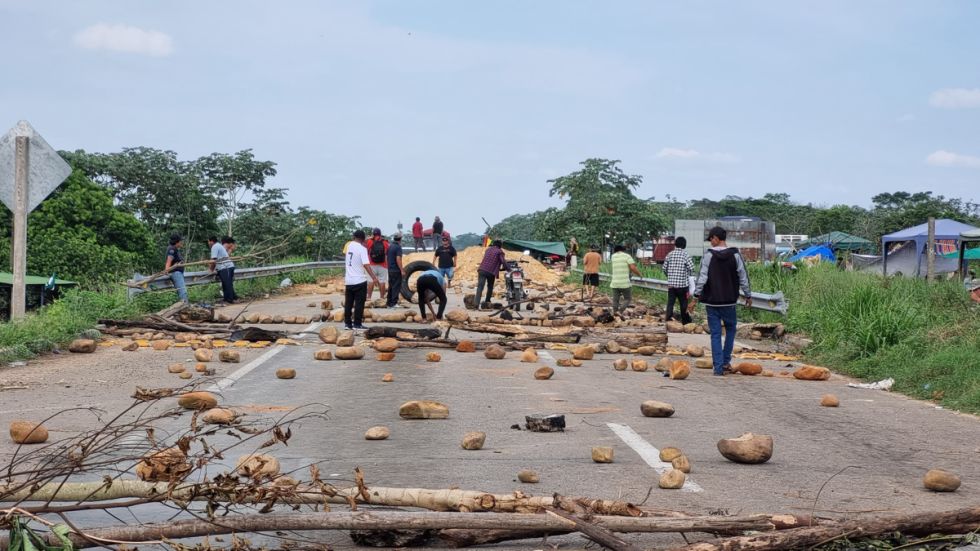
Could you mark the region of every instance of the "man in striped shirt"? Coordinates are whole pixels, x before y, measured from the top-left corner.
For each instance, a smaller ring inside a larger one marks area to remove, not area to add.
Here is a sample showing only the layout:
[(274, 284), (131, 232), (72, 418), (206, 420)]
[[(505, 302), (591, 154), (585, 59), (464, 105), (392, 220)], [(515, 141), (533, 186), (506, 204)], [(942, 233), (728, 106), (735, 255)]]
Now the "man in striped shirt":
[(668, 254), (664, 260), (663, 269), (667, 276), (668, 288), (668, 298), (665, 321), (671, 321), (673, 317), (675, 300), (679, 302), (682, 323), (686, 324), (691, 322), (691, 317), (688, 311), (688, 299), (690, 280), (693, 274), (693, 262), (686, 250), (686, 237), (676, 237), (675, 242), (675, 249)]

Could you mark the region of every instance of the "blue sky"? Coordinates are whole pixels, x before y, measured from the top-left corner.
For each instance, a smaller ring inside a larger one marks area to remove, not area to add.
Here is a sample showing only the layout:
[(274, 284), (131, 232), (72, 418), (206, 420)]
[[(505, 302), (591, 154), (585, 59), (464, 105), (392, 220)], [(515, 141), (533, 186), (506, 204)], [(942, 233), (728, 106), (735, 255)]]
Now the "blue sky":
[(482, 231), (483, 222), (559, 204), (548, 196), (546, 180), (575, 170), (579, 161), (592, 156), (620, 159), (625, 170), (645, 178), (638, 195), (687, 199), (785, 192), (801, 203), (870, 205), (870, 196), (885, 191), (925, 191), (980, 201), (980, 2), (842, 1), (837, 2), (461, 1), (289, 2), (225, 1), (0, 1), (0, 127), (27, 118), (55, 148), (113, 152), (131, 145), (175, 150), (183, 159), (253, 147), (257, 157), (278, 162), (279, 174), (270, 184), (288, 189), (292, 203), (361, 217), (390, 231), (396, 222), (441, 215), (451, 232)]

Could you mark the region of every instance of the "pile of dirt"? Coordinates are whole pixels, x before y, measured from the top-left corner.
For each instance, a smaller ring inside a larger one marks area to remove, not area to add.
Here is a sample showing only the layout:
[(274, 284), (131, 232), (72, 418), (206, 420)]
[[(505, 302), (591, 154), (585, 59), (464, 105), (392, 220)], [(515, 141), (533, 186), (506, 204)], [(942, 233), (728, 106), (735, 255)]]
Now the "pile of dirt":
[[(556, 285), (561, 283), (562, 275), (529, 256), (524, 256), (521, 252), (511, 251), (505, 251), (505, 255), (508, 260), (525, 260), (529, 263), (522, 265), (527, 279), (532, 283), (544, 285)], [(478, 246), (474, 246), (458, 251), (457, 266), (454, 277), (454, 283), (461, 283), (477, 284), (477, 270), (483, 258), (485, 249)], [(411, 262), (421, 260), (431, 262), (433, 258), (433, 252), (419, 252), (405, 255), (403, 262), (406, 266)]]

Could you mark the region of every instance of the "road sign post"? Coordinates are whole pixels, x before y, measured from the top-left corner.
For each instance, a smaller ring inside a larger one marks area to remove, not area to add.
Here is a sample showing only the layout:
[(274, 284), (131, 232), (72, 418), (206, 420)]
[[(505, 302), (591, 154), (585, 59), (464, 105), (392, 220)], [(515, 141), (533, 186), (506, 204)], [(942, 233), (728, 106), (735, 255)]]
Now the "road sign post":
[(12, 279), (10, 314), (11, 319), (23, 317), (26, 309), (26, 290), (25, 285), (27, 250), (27, 215), (66, 179), (71, 172), (71, 168), (26, 121), (21, 121), (0, 138), (0, 200), (13, 212)]

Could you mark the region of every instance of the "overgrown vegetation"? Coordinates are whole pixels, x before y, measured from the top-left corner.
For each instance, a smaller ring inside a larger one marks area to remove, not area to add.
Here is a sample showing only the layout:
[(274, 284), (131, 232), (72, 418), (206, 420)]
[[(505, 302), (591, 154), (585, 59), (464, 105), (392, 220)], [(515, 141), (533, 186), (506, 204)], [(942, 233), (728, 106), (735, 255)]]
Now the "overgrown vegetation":
[[(928, 282), (921, 279), (898, 277), (885, 278), (871, 274), (841, 271), (829, 264), (788, 270), (776, 264), (766, 266), (748, 263), (753, 289), (760, 292), (783, 292), (790, 305), (787, 317), (760, 311), (738, 310), (745, 321), (778, 321), (784, 323), (789, 331), (804, 335), (814, 341), (805, 351), (806, 360), (868, 381), (895, 378), (895, 390), (914, 397), (936, 401), (946, 407), (980, 414), (980, 349), (980, 310), (970, 301), (961, 284), (955, 280)], [(666, 301), (665, 293), (636, 289), (633, 294), (655, 302)], [(666, 279), (659, 267), (642, 266), (641, 271), (648, 277)]]

